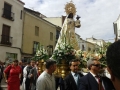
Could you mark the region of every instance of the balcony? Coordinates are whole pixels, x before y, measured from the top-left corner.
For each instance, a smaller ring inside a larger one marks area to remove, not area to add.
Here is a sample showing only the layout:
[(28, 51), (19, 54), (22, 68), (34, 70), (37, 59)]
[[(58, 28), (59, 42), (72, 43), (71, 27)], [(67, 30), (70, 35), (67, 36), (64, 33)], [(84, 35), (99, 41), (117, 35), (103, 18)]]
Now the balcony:
[(8, 46), (11, 46), (12, 44), (12, 39), (13, 37), (8, 36), (4, 35), (1, 35), (1, 40), (0, 44)]
[(14, 13), (4, 8), (3, 7), (3, 12), (2, 17), (3, 17), (12, 21), (14, 21)]

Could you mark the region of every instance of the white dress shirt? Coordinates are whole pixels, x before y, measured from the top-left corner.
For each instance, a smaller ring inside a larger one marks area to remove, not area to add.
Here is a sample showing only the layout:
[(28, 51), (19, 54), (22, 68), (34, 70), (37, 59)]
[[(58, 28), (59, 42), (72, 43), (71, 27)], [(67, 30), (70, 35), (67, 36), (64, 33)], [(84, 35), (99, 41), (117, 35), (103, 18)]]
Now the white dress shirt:
[(74, 74), (77, 74), (71, 71), (71, 73), (76, 83), (76, 85), (77, 85), (79, 77), (78, 73), (77, 75)]
[(36, 85), (36, 90), (56, 90), (55, 85), (55, 79), (54, 75), (51, 75), (49, 74), (45, 71), (38, 77)]

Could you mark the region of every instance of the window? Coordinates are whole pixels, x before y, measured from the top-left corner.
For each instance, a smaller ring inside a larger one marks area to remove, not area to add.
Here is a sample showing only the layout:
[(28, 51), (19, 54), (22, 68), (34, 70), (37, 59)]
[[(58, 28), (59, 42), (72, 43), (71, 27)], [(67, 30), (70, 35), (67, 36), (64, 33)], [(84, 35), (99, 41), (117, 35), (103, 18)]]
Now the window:
[(89, 46), (88, 51), (91, 51), (91, 48)]
[(25, 57), (21, 60), (24, 62), (30, 61), (31, 59), (31, 57)]
[(95, 51), (98, 52), (99, 50), (99, 48), (95, 48)]
[(20, 18), (21, 20), (22, 18), (22, 11), (21, 9)]
[(57, 42), (59, 37), (60, 31), (58, 30), (56, 30), (56, 41), (55, 45)]
[(53, 50), (53, 45), (48, 45), (47, 47), (48, 55), (51, 56), (52, 56)]
[(35, 26), (35, 36), (39, 36), (39, 27)]
[(84, 45), (82, 45), (82, 51), (86, 50), (85, 49)]
[(36, 50), (39, 44), (39, 42), (34, 41), (33, 46), (33, 54), (37, 53), (36, 52)]
[(4, 5), (2, 18), (3, 17), (7, 19), (14, 21), (14, 13), (11, 12), (12, 7), (13, 6), (5, 2)]
[(50, 39), (52, 42), (53, 38), (53, 34), (54, 33), (50, 32)]
[(60, 31), (58, 30), (56, 30), (56, 39), (60, 38), (59, 37)]
[(17, 53), (12, 53), (6, 52), (6, 58), (9, 60), (13, 60), (17, 59)]
[(2, 32), (1, 39), (1, 43), (4, 44), (11, 44), (11, 41), (12, 37), (10, 37), (10, 26), (3, 24)]

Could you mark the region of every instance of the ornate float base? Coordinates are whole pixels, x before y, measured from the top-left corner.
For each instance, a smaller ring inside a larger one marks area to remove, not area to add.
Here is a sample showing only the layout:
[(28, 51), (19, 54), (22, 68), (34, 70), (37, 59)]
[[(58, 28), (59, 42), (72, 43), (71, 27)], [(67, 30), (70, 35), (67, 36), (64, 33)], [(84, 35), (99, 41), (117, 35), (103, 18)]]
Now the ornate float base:
[(68, 75), (70, 70), (69, 69), (69, 64), (66, 63), (65, 60), (63, 60), (60, 62), (62, 63), (57, 65), (57, 70), (56, 68), (55, 74), (63, 78), (63, 79)]
[(45, 68), (44, 64), (44, 60), (42, 59), (43, 60), (39, 60), (39, 65), (38, 66), (39, 68), (38, 69), (41, 74), (43, 72)]

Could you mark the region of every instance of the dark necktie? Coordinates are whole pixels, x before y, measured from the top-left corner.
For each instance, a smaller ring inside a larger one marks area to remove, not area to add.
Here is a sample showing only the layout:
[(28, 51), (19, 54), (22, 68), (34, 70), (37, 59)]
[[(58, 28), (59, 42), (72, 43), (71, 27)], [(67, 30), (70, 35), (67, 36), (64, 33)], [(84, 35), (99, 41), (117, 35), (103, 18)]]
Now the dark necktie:
[(98, 80), (99, 90), (104, 90), (102, 83), (102, 78), (101, 80), (100, 76), (95, 76)]
[(76, 73), (74, 75), (76, 78), (78, 74)]
[(73, 76), (78, 77), (77, 82), (77, 88), (79, 88), (79, 74), (78, 73), (74, 73), (76, 74)]

